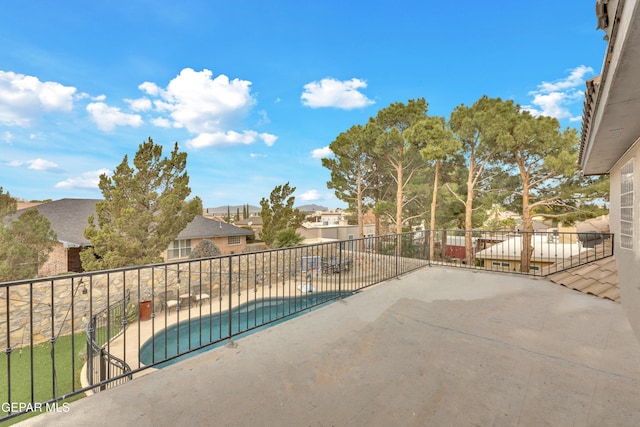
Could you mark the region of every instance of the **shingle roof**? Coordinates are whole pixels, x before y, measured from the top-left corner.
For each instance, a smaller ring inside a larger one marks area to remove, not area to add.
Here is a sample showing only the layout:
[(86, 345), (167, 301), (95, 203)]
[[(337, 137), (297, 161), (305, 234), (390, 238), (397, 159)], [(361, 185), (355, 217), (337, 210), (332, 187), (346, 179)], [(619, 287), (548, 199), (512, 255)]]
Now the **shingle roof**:
[[(88, 224), (88, 219), (90, 215), (95, 214), (95, 207), (99, 199), (74, 199), (66, 198), (35, 206), (36, 209), (50, 221), (51, 227), (56, 233), (59, 241), (67, 247), (86, 246), (90, 244), (89, 240), (85, 238), (83, 233)], [(17, 211), (12, 217), (16, 217), (22, 214), (28, 208)]]
[(204, 238), (213, 237), (236, 236), (248, 236), (253, 234), (253, 232), (230, 224), (201, 216), (196, 216), (194, 220), (190, 223), (187, 226), (183, 231), (178, 234), (177, 238), (180, 239)]
[[(90, 245), (90, 241), (84, 237), (84, 230), (87, 226), (89, 216), (96, 213), (96, 205), (99, 199), (74, 199), (66, 198), (35, 206), (35, 208), (49, 220), (52, 228), (56, 233), (59, 241), (67, 247), (86, 246)], [(178, 239), (202, 238), (228, 236), (252, 235), (252, 232), (226, 223), (198, 216), (178, 235)], [(19, 216), (25, 209), (16, 212), (11, 218)]]

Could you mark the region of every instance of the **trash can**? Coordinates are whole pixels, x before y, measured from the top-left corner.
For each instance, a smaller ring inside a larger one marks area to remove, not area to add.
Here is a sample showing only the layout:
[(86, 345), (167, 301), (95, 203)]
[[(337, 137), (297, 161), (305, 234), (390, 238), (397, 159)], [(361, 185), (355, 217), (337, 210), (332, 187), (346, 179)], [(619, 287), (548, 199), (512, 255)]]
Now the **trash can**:
[(140, 302), (139, 318), (142, 322), (142, 320), (147, 320), (151, 319), (152, 307), (152, 301), (150, 300), (144, 300)]

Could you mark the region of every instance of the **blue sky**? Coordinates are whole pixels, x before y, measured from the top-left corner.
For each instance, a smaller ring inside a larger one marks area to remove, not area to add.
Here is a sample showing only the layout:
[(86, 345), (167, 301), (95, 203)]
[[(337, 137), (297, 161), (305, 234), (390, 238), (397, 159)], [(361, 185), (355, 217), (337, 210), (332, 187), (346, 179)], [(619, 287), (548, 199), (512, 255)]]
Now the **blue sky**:
[(187, 168), (193, 195), (201, 197), (205, 207), (250, 203), (256, 205), (276, 186), (287, 182), (296, 187), (296, 205), (315, 203), (330, 207), (345, 207), (325, 185), (331, 176), (319, 159), (329, 155), (328, 146), (341, 132), (366, 121), (391, 103), (425, 97), (431, 115), (448, 116), (458, 104), (470, 105), (482, 95), (511, 99), (535, 113), (556, 116), (563, 126), (580, 127), (585, 80), (599, 74), (606, 45), (603, 31), (596, 31), (595, 1), (567, 0), (552, 2), (500, 0), (491, 2), (467, 1), (285, 1), (115, 0), (81, 1), (4, 1), (0, 18), (0, 187), (22, 199), (99, 198), (98, 175), (114, 170), (126, 153), (131, 159), (140, 144), (150, 136), (169, 152), (175, 142), (188, 153)]

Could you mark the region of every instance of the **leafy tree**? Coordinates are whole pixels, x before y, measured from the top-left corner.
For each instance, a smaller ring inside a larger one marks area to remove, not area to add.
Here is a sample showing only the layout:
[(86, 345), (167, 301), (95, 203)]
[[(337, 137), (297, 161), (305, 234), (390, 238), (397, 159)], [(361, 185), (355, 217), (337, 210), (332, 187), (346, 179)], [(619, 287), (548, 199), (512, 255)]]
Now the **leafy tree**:
[(93, 245), (80, 253), (83, 267), (87, 271), (153, 263), (162, 261), (161, 254), (195, 216), (202, 213), (202, 203), (198, 197), (186, 202), (190, 193), (189, 178), (186, 172), (186, 153), (179, 152), (177, 142), (169, 157), (162, 158), (162, 146), (155, 144), (151, 138), (141, 144), (133, 160), (133, 167), (129, 166), (128, 159), (126, 155), (111, 177), (104, 174), (100, 176), (99, 186), (105, 199), (96, 204), (97, 220), (92, 215), (84, 233)]
[(4, 194), (3, 189), (0, 185), (0, 219), (4, 218), (5, 216), (10, 215), (16, 212), (17, 206), (17, 200), (11, 196), (9, 192), (5, 193)]
[(370, 124), (363, 126), (359, 125), (353, 126), (347, 131), (340, 134), (329, 146), (334, 155), (334, 158), (322, 158), (322, 165), (331, 171), (331, 181), (327, 182), (328, 188), (334, 189), (337, 198), (349, 204), (349, 208), (356, 212), (359, 236), (360, 238), (364, 237), (364, 220), (365, 198), (373, 186), (372, 175), (375, 169), (372, 165), (375, 161), (372, 151), (376, 136), (377, 127)]
[[(453, 186), (447, 186), (457, 198), (465, 207), (465, 220), (464, 229), (473, 230), (473, 217), (474, 201), (477, 195), (477, 188), (487, 184), (486, 175), (492, 161), (499, 151), (496, 140), (501, 129), (501, 122), (507, 118), (513, 101), (504, 102), (498, 98), (490, 98), (483, 96), (470, 107), (463, 105), (457, 106), (451, 114), (449, 122), (451, 128), (462, 147), (461, 154), (465, 160), (467, 169), (465, 196), (459, 191), (455, 191)], [(467, 232), (465, 242), (467, 258), (467, 264), (471, 266), (473, 253), (472, 246), (472, 234)]]
[[(440, 167), (441, 163), (454, 155), (461, 147), (461, 145), (458, 140), (454, 138), (452, 132), (447, 128), (444, 117), (426, 117), (417, 122), (407, 130), (407, 138), (413, 145), (422, 147), (420, 153), (423, 159), (428, 163), (433, 163), (435, 168), (432, 189), (432, 196), (430, 212), (430, 227), (432, 230), (436, 228), (436, 216), (437, 198), (439, 186)], [(430, 259), (434, 258), (434, 233), (430, 233)]]
[(487, 220), (485, 223), (483, 228), (487, 230), (512, 230), (516, 227), (516, 222), (514, 218), (507, 218), (503, 216), (507, 211), (505, 207), (497, 204), (494, 204), (489, 211)]
[(288, 229), (281, 230), (277, 232), (274, 240), (272, 246), (274, 248), (284, 248), (291, 247), (300, 246), (304, 239), (304, 237), (300, 234), (293, 228), (286, 228)]
[(413, 125), (426, 116), (428, 106), (424, 98), (414, 100), (409, 100), (407, 104), (395, 103), (384, 109), (380, 110), (372, 121), (382, 130), (376, 141), (374, 152), (386, 161), (390, 167), (390, 178), (395, 182), (395, 214), (393, 218), (396, 225), (396, 232), (401, 234), (403, 223), (403, 208), (413, 200), (404, 198), (404, 188), (411, 179), (417, 167), (423, 166), (418, 153), (412, 152), (412, 149), (417, 149), (421, 147), (414, 147), (407, 138), (406, 131)]
[(291, 195), (295, 192), (296, 187), (290, 187), (288, 181), (286, 184), (277, 186), (271, 192), (269, 199), (262, 198), (260, 202), (261, 208), (262, 225), (261, 238), (268, 246), (272, 245), (278, 232), (290, 228), (295, 230), (301, 225), (304, 220), (304, 213), (293, 207), (296, 198)]
[[(57, 240), (56, 234), (51, 228), (49, 220), (35, 208), (29, 208), (18, 217), (6, 223), (0, 220), (0, 282), (15, 280), (19, 280), (36, 277), (39, 269), (47, 261), (49, 253), (52, 251)], [(0, 186), (0, 219), (16, 212), (17, 202), (9, 193), (4, 193)]]
[(221, 255), (221, 251), (214, 242), (208, 239), (203, 239), (196, 245), (189, 255), (189, 259), (193, 259), (206, 258), (213, 257)]
[(581, 175), (577, 161), (578, 141), (577, 130), (569, 128), (560, 131), (560, 125), (557, 119), (545, 116), (534, 117), (529, 112), (520, 110), (520, 106), (506, 101), (510, 114), (500, 121), (502, 128), (497, 140), (504, 169), (519, 177), (519, 186), (516, 191), (522, 206), (523, 238), (521, 271), (528, 272), (533, 251), (531, 236), (533, 232), (533, 215), (537, 214), (545, 216), (558, 217), (557, 213), (551, 212), (558, 207), (568, 214), (577, 210), (576, 202), (578, 193), (591, 192), (591, 186), (581, 184)]

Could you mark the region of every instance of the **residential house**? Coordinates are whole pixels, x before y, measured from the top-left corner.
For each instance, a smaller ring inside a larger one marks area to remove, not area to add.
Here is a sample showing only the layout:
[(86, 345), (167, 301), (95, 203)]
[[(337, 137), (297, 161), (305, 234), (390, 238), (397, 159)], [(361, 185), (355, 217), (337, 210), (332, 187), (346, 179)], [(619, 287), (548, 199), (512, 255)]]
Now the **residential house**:
[[(69, 272), (83, 272), (80, 260), (80, 251), (91, 245), (90, 241), (84, 237), (84, 230), (87, 226), (89, 216), (96, 214), (96, 204), (99, 199), (70, 199), (66, 198), (38, 205), (34, 207), (50, 221), (52, 229), (56, 232), (58, 241), (45, 264), (39, 269), (39, 276), (49, 276)], [(243, 252), (246, 248), (247, 238), (253, 232), (219, 221), (198, 216), (178, 235), (176, 241), (162, 254), (165, 260), (177, 260), (187, 258), (192, 248), (203, 239), (210, 239), (216, 244), (223, 254)], [(13, 217), (21, 215), (25, 209), (20, 209)]]
[[(351, 240), (360, 238), (359, 233), (358, 225), (350, 225), (347, 220), (343, 211), (319, 211), (310, 216), (310, 220), (305, 222), (296, 231), (304, 237), (304, 244), (311, 244), (343, 240)], [(364, 220), (363, 227), (363, 237), (371, 237), (376, 235), (375, 224), (375, 217), (371, 216), (367, 216)]]
[[(95, 206), (99, 199), (63, 199), (32, 206), (48, 219), (57, 236), (58, 241), (45, 264), (39, 269), (38, 276), (50, 276), (68, 272), (83, 272), (79, 254), (82, 249), (90, 245), (90, 241), (84, 237), (83, 231), (88, 225), (88, 217), (95, 214)], [(30, 207), (18, 210), (12, 217), (17, 217)]]
[[(449, 258), (456, 259), (461, 261), (466, 259), (466, 236), (456, 236), (446, 235), (446, 239), (443, 243), (442, 241), (435, 241), (435, 248), (442, 247), (444, 242), (444, 250), (443, 252), (445, 258)], [(478, 238), (474, 237), (472, 239), (472, 251), (475, 253), (477, 246)]]
[(163, 256), (167, 261), (171, 261), (183, 259), (187, 259), (192, 250), (201, 241), (205, 239), (213, 241), (220, 250), (222, 254), (231, 254), (245, 252), (247, 245), (247, 237), (253, 235), (252, 231), (219, 221), (201, 216), (196, 216), (193, 221), (189, 223), (185, 229), (180, 232)]
[(254, 215), (247, 218), (232, 222), (234, 226), (245, 228), (253, 231), (255, 236), (259, 238), (263, 223), (262, 222), (262, 217), (259, 215)]
[[(339, 224), (326, 225), (322, 223), (314, 223), (306, 222), (295, 231), (299, 232), (304, 238), (303, 244), (311, 244), (344, 240), (351, 240), (359, 238), (358, 225), (349, 225), (345, 223)], [(375, 235), (375, 224), (364, 224), (364, 237), (370, 237)]]
[[(586, 250), (580, 242), (572, 243), (565, 243), (561, 242), (557, 234), (552, 233), (536, 234), (532, 236), (533, 252), (530, 262), (530, 269), (533, 271), (538, 271), (544, 267), (554, 264), (562, 259), (568, 259)], [(518, 235), (505, 240), (476, 253), (476, 259), (480, 261), (482, 266), (496, 270), (513, 271), (520, 271), (520, 266), (522, 250), (522, 235)]]
[(640, 0), (596, 0), (597, 28), (605, 31), (604, 61), (600, 75), (587, 82), (579, 155), (579, 163), (585, 175), (599, 175), (608, 174), (610, 178), (610, 227), (615, 236), (615, 254), (617, 265), (622, 304), (636, 335), (640, 340), (640, 215), (640, 209), (638, 193), (640, 189)]

